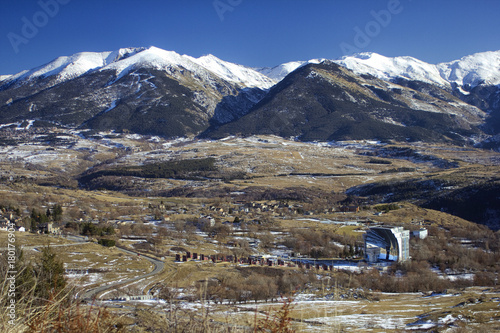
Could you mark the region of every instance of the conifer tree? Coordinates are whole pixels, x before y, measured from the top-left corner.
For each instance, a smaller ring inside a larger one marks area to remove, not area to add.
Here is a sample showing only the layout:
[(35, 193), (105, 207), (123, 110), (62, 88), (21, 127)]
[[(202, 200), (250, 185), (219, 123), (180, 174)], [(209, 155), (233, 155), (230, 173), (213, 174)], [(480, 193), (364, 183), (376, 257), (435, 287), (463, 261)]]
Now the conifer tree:
[(62, 262), (57, 257), (53, 249), (49, 247), (42, 248), (42, 256), (40, 262), (34, 266), (34, 272), (36, 279), (35, 296), (42, 301), (50, 299), (51, 296), (56, 295), (66, 286), (66, 280), (64, 276), (64, 267)]

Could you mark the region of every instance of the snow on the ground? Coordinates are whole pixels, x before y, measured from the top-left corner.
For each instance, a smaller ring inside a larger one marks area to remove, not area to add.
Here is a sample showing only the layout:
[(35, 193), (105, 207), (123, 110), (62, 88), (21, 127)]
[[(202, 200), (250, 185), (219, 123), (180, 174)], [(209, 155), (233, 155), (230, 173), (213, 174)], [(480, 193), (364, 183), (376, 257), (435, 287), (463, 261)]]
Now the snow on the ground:
[(71, 283), (75, 283), (82, 287), (92, 285), (101, 281), (102, 281), (102, 273), (89, 273), (87, 274), (66, 274), (65, 276), (70, 282)]
[(314, 321), (324, 323), (330, 327), (334, 327), (337, 325), (343, 327), (355, 327), (358, 329), (391, 329), (391, 330), (405, 327), (405, 323), (408, 319), (408, 317), (400, 316), (395, 316), (379, 314), (354, 314), (350, 315), (343, 315), (324, 317), (311, 318), (307, 321)]

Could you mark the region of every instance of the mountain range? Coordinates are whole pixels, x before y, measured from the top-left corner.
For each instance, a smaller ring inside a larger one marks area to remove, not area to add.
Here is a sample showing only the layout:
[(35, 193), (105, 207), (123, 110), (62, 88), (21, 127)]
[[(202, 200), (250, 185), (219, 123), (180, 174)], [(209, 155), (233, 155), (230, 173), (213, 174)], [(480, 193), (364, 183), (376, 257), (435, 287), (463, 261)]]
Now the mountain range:
[(411, 57), (387, 57), (374, 53), (362, 53), (335, 60), (317, 59), (287, 63), (271, 68), (251, 68), (224, 61), (212, 55), (195, 58), (154, 47), (121, 49), (113, 52), (85, 52), (58, 58), (47, 64), (12, 75), (0, 75), (0, 123), (0, 127), (19, 126), (31, 119), (38, 126), (57, 126), (122, 131), (169, 137), (194, 136), (217, 138), (229, 135), (273, 134), (308, 141), (360, 139), (451, 142), (465, 144), (477, 144), (490, 148), (498, 148), (500, 128), (500, 51), (479, 53), (448, 63), (430, 64)]

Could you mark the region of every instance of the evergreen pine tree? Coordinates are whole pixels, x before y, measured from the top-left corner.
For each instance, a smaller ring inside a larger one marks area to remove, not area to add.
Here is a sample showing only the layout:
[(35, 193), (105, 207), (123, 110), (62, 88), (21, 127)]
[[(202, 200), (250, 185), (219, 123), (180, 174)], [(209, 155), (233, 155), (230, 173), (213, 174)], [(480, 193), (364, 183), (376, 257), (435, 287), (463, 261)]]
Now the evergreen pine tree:
[(64, 277), (64, 267), (62, 262), (57, 257), (55, 252), (49, 247), (42, 248), (42, 257), (39, 264), (37, 264), (34, 268), (36, 279), (35, 296), (41, 300), (48, 300), (52, 296), (57, 295), (66, 285), (66, 281)]

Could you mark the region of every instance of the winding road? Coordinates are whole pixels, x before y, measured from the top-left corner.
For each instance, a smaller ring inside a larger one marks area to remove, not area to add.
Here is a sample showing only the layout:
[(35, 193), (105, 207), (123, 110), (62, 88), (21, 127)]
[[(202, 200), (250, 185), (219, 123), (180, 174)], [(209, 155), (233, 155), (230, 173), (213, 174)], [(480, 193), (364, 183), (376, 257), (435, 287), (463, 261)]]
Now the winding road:
[(97, 295), (109, 289), (115, 288), (120, 285), (131, 283), (157, 274), (163, 270), (165, 266), (164, 262), (155, 258), (125, 249), (120, 247), (115, 247), (118, 249), (127, 254), (134, 256), (140, 255), (140, 256), (149, 261), (155, 266), (152, 272), (139, 276), (130, 279), (118, 281), (110, 284), (104, 285), (94, 288), (88, 290), (81, 294), (82, 295), (78, 297), (82, 299), (90, 300), (94, 299)]
[[(163, 270), (165, 266), (164, 262), (155, 258), (122, 248), (117, 246), (116, 248), (121, 251), (131, 256), (136, 256), (140, 255), (145, 259), (151, 262), (154, 266), (154, 268), (152, 272), (129, 279), (118, 281), (108, 284), (93, 288), (83, 292), (79, 298), (87, 300), (92, 300), (99, 294), (109, 289), (115, 288), (120, 285), (131, 283), (155, 275), (159, 273)], [(79, 242), (78, 243), (62, 244), (55, 244), (49, 246), (51, 247), (61, 247), (79, 245), (89, 242), (86, 237), (73, 236), (71, 237), (65, 237), (68, 239)], [(33, 250), (40, 251), (38, 250), (44, 246), (36, 245), (38, 246), (24, 246), (21, 248), (28, 250)], [(8, 248), (0, 248), (0, 251), (6, 251)]]

